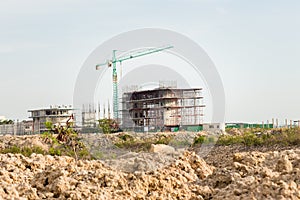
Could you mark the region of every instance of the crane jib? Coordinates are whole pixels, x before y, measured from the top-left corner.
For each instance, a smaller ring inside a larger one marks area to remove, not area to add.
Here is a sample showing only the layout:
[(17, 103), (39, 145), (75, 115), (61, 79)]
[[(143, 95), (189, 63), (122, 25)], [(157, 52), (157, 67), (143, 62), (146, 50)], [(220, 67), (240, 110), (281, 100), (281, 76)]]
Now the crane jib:
[(118, 122), (119, 122), (119, 118), (118, 113), (119, 109), (117, 108), (119, 107), (118, 102), (118, 83), (117, 76), (116, 63), (118, 62), (120, 63), (126, 60), (132, 59), (138, 57), (144, 56), (150, 54), (166, 50), (174, 47), (172, 46), (165, 46), (167, 47), (153, 48), (142, 51), (136, 52), (138, 53), (133, 53), (130, 55), (125, 56), (117, 58), (116, 55), (116, 51), (118, 50), (113, 50), (112, 53), (112, 59), (102, 64), (100, 64), (96, 65), (96, 69), (98, 70), (100, 66), (107, 65), (109, 67), (113, 66), (113, 113), (114, 119)]

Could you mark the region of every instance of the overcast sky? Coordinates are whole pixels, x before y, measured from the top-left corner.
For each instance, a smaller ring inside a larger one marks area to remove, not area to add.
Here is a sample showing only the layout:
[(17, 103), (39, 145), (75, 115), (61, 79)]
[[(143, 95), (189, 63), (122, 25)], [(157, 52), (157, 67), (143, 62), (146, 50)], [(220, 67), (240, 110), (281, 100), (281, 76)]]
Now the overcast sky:
[(206, 51), (216, 65), (224, 85), (226, 97), (226, 121), (259, 122), (273, 118), (279, 118), (282, 122), (285, 118), (292, 119), (300, 119), (300, 96), (299, 92), (300, 80), (300, 1), (278, 0), (180, 0), (133, 0), (121, 1), (105, 0), (97, 1), (63, 0), (12, 0), (8, 1), (0, 0), (0, 89), (1, 95), (0, 114), (12, 119), (24, 119), (28, 117), (27, 109), (46, 107), (52, 104), (72, 104), (73, 91), (77, 75), (84, 61), (93, 50), (103, 42), (117, 34), (135, 29), (148, 27), (169, 29), (183, 34), (195, 41)]

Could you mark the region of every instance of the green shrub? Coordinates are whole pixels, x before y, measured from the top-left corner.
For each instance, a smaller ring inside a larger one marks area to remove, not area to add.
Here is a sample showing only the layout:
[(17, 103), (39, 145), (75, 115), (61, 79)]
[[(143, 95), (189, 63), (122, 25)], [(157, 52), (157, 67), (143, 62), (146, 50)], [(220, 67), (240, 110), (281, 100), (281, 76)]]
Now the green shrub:
[(86, 148), (82, 148), (84, 149), (81, 149), (78, 153), (79, 158), (86, 158), (90, 156), (90, 153)]
[(119, 138), (123, 140), (124, 141), (133, 141), (134, 140), (133, 136), (126, 134), (121, 134), (123, 135), (119, 135)]
[(171, 140), (169, 143), (170, 146), (177, 148), (187, 147), (191, 145), (190, 141), (186, 140)]
[(168, 145), (172, 139), (174, 137), (170, 136), (160, 135), (159, 136), (157, 140), (157, 141), (154, 142), (154, 144), (163, 144)]
[(53, 144), (58, 145), (59, 143), (56, 137), (54, 137), (52, 133), (48, 131), (43, 133), (42, 132), (41, 137), (42, 137), (44, 142), (46, 143), (50, 143)]
[[(90, 159), (91, 157), (89, 152), (86, 146), (81, 142), (79, 137), (77, 131), (72, 128), (72, 123), (67, 123), (67, 125), (65, 126), (56, 126), (51, 124), (53, 123), (49, 122), (44, 123), (48, 129), (48, 131), (42, 134), (42, 138), (44, 138), (44, 141), (51, 144), (51, 146), (48, 153), (51, 155), (59, 155), (57, 156), (64, 155), (77, 158), (78, 159)], [(56, 137), (53, 137), (55, 133)]]
[(213, 144), (217, 142), (218, 137), (211, 135), (213, 136), (208, 136), (206, 139), (207, 142), (205, 143)]
[(195, 146), (203, 144), (215, 144), (217, 140), (217, 137), (213, 135), (205, 136), (204, 135), (194, 138), (193, 146)]
[(14, 121), (12, 120), (3, 120), (1, 121), (0, 119), (0, 125), (3, 125), (14, 124)]
[(205, 140), (206, 136), (200, 136), (196, 138), (195, 137), (193, 144), (194, 145), (203, 144)]
[(55, 156), (53, 155), (61, 156), (61, 150), (56, 148), (50, 147), (49, 151), (48, 152), (50, 155)]
[(256, 135), (252, 133), (247, 133), (242, 136), (243, 143), (247, 146), (255, 146), (263, 144), (262, 138), (261, 138)]
[(109, 119), (106, 118), (98, 120), (99, 124), (99, 127), (104, 134), (108, 134), (116, 132), (119, 132), (120, 130), (119, 125), (116, 120), (112, 119)]

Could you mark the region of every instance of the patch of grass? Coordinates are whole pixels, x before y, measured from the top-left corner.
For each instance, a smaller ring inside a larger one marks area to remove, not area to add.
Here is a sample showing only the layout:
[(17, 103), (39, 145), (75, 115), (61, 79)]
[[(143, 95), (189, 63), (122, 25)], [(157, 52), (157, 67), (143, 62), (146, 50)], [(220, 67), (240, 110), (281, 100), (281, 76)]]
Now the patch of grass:
[(134, 140), (130, 140), (128, 141), (118, 142), (114, 144), (116, 146), (120, 148), (129, 149), (136, 152), (144, 151), (148, 151), (153, 143), (152, 141), (144, 140), (138, 140), (140, 141)]
[(1, 150), (0, 152), (3, 154), (10, 153), (17, 154), (21, 153), (21, 149), (20, 148), (16, 146), (11, 146), (13, 147), (6, 148)]
[(130, 135), (126, 134), (121, 134), (123, 135), (118, 135), (120, 136), (118, 137), (124, 141), (133, 141), (134, 139), (134, 137)]
[(62, 149), (62, 152), (61, 152), (63, 156), (67, 156), (74, 157), (76, 156), (74, 151), (71, 147), (67, 146), (64, 146), (60, 149)]
[(230, 135), (225, 135), (221, 136), (217, 142), (218, 145), (227, 145), (242, 144), (246, 146), (256, 146), (263, 145), (266, 141), (267, 137), (265, 137), (259, 136), (251, 132), (247, 132), (242, 135), (238, 135), (234, 136)]
[(187, 140), (171, 140), (169, 144), (171, 146), (177, 148), (187, 147), (191, 145), (191, 142)]
[(159, 136), (157, 140), (156, 140), (154, 144), (163, 144), (168, 145), (172, 139), (173, 137), (172, 136), (160, 135)]
[(243, 138), (240, 136), (238, 136), (224, 135), (220, 137), (217, 143), (217, 144), (222, 145), (226, 145), (241, 144), (243, 143)]
[(168, 145), (172, 140), (173, 136), (160, 135), (157, 137), (149, 138), (141, 140), (136, 139), (132, 136), (125, 134), (118, 137), (122, 140), (115, 143), (113, 144), (116, 146), (120, 148), (129, 149), (136, 152), (147, 151), (151, 148), (151, 144), (164, 144)]
[(264, 141), (263, 141), (262, 137), (260, 137), (256, 135), (255, 134), (250, 132), (251, 133), (247, 133), (243, 135), (242, 140), (243, 138), (242, 143), (243, 141), (244, 145), (249, 146), (255, 146), (262, 145)]
[(267, 132), (266, 130), (256, 129), (251, 129), (247, 130), (241, 135), (224, 135), (220, 137), (217, 143), (219, 145), (225, 145), (242, 144), (246, 146), (259, 146), (266, 145), (264, 146), (275, 145), (299, 145), (300, 143), (300, 129), (298, 128), (283, 128), (279, 129), (272, 129), (271, 131)]
[(104, 156), (102, 152), (100, 151), (96, 151), (98, 152), (93, 152), (92, 155), (93, 155), (93, 159), (102, 159)]
[(33, 153), (39, 154), (43, 154), (44, 156), (45, 152), (42, 148), (37, 146), (29, 147), (23, 147), (21, 148), (17, 146), (10, 146), (12, 147), (6, 148), (0, 151), (0, 153), (4, 154), (9, 153), (17, 154), (21, 154), (28, 157)]
[(32, 146), (34, 147), (25, 147), (20, 150), (22, 150), (21, 152), (24, 156), (28, 156), (28, 157), (33, 153), (39, 154), (43, 154), (44, 156), (45, 152), (41, 147), (37, 146)]
[(203, 135), (195, 138), (194, 137), (194, 141), (192, 145), (193, 146), (200, 146), (202, 144), (212, 144), (216, 143), (217, 139), (217, 137), (212, 135), (206, 136)]
[[(32, 153), (40, 154), (44, 155), (61, 156), (63, 155), (72, 157), (76, 157), (75, 153), (72, 147), (70, 147), (66, 145), (60, 144), (62, 145), (57, 145), (50, 147), (48, 151), (44, 151), (41, 147), (37, 146), (29, 147), (19, 147), (15, 145), (4, 149), (0, 150), (0, 154), (5, 154), (10, 153), (17, 154), (21, 154), (27, 157), (31, 156)], [(83, 147), (76, 151), (77, 157), (79, 159), (91, 159), (91, 157), (90, 153), (87, 148)]]
[(66, 144), (60, 144), (60, 145), (53, 147), (50, 148), (48, 154), (52, 155), (63, 156), (68, 156), (73, 157), (77, 159), (92, 159), (92, 154), (91, 156), (89, 149), (84, 146), (76, 147), (75, 152), (73, 147)]

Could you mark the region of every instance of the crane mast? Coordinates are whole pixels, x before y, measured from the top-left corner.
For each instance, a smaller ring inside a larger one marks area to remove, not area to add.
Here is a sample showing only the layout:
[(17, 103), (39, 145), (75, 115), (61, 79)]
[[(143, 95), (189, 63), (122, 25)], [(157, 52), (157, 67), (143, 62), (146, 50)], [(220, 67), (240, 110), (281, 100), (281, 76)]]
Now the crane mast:
[(117, 62), (121, 63), (126, 60), (132, 59), (138, 57), (144, 56), (150, 54), (166, 50), (174, 47), (172, 46), (167, 46), (165, 47), (153, 48), (149, 48), (149, 49), (137, 52), (121, 57), (117, 58), (116, 55), (117, 50), (113, 50), (112, 53), (112, 59), (104, 63), (96, 65), (96, 70), (98, 70), (100, 66), (108, 65), (108, 67), (113, 67), (112, 71), (113, 87), (113, 116), (115, 120), (119, 121), (119, 114), (118, 95), (118, 82), (117, 71), (116, 66)]
[(119, 111), (118, 104), (118, 82), (116, 66), (116, 50), (113, 50), (113, 57), (112, 61), (113, 67), (113, 115), (114, 119), (118, 121), (118, 115), (119, 117), (118, 112)]

